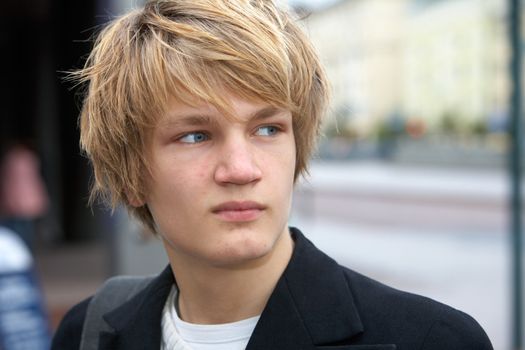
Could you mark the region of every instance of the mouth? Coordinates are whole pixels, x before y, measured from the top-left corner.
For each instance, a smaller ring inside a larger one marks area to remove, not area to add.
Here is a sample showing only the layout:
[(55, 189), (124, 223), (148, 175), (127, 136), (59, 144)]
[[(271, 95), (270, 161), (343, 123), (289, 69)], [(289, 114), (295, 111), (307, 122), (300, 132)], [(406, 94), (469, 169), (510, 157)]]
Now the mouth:
[(253, 221), (259, 218), (267, 207), (259, 203), (251, 201), (231, 201), (229, 202), (224, 202), (219, 205), (212, 208), (212, 212), (221, 220), (229, 222), (246, 222)]

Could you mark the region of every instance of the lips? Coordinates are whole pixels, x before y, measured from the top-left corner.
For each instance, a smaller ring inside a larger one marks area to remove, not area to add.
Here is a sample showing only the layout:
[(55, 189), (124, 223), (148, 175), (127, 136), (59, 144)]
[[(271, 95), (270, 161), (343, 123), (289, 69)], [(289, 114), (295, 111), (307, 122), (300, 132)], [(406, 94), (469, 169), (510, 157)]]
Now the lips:
[(212, 212), (217, 215), (219, 219), (230, 222), (242, 222), (253, 221), (260, 217), (266, 208), (265, 206), (259, 203), (251, 201), (231, 201), (229, 202), (224, 202), (217, 206), (212, 208)]

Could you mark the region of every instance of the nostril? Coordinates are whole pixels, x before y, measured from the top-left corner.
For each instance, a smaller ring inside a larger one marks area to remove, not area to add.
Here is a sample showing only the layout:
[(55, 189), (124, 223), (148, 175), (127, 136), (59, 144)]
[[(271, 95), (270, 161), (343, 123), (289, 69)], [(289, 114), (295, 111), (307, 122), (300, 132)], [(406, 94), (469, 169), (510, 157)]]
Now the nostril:
[(262, 174), (261, 169), (252, 161), (240, 163), (241, 162), (233, 163), (223, 163), (218, 166), (215, 172), (215, 180), (220, 183), (231, 184), (237, 184), (241, 185), (251, 183), (260, 179)]

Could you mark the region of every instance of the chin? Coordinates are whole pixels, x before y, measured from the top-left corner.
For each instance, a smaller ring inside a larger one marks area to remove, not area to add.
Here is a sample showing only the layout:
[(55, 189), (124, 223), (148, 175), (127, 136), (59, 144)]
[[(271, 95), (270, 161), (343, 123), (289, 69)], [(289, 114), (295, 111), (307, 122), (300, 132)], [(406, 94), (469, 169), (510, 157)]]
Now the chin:
[(226, 242), (222, 242), (220, 247), (218, 249), (214, 249), (215, 253), (212, 259), (216, 264), (217, 266), (236, 265), (243, 265), (256, 263), (262, 260), (271, 253), (275, 245), (275, 241), (268, 238), (264, 239), (255, 237), (238, 237), (238, 239), (231, 239), (232, 237)]

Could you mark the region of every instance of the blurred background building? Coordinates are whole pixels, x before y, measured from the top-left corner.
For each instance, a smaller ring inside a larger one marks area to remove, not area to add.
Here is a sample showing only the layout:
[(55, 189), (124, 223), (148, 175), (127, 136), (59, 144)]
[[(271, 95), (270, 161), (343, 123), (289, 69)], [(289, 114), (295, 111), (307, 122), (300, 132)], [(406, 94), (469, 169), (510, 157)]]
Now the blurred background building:
[(403, 36), (405, 31), (408, 1), (361, 0), (363, 1), (342, 1), (332, 6), (314, 13), (307, 17), (307, 25), (312, 38), (322, 57), (333, 87), (333, 109), (334, 116), (343, 135), (353, 133), (355, 137), (366, 137), (372, 133), (375, 125), (400, 108), (403, 95), (400, 87), (404, 79), (404, 73), (401, 69), (403, 61)]
[[(341, 263), (398, 288), (424, 294), (470, 313), (484, 326), (496, 349), (511, 349), (511, 286), (507, 160), (511, 85), (508, 31), (509, 13), (506, 0), (288, 0), (288, 5), (295, 8), (321, 56), (332, 84), (333, 98), (319, 152), (312, 166), (310, 179), (297, 185), (291, 223), (301, 228), (313, 241)], [(86, 159), (79, 154), (77, 122), (82, 90), (64, 81), (65, 72), (81, 67), (90, 48), (92, 35), (110, 18), (138, 4), (139, 0), (98, 0), (75, 2), (63, 0), (7, 0), (0, 5), (1, 81), (0, 149), (5, 150), (18, 142), (30, 146), (40, 157), (42, 175), (49, 195), (48, 213), (37, 221), (35, 260), (54, 326), (70, 306), (91, 294), (104, 279), (113, 273), (154, 273), (167, 262), (159, 242), (143, 240), (139, 227), (119, 209), (113, 217), (102, 206), (86, 207), (91, 174)]]
[[(326, 134), (333, 138), (326, 141), (322, 155), (326, 157), (345, 158), (384, 156), (411, 161), (488, 163), (501, 166), (505, 156), (505, 133), (508, 120), (508, 104), (510, 93), (508, 74), (509, 60), (508, 35), (504, 0), (413, 1), (409, 0), (354, 0), (341, 1), (312, 13), (306, 19), (308, 29), (326, 64), (334, 92), (331, 118), (327, 124)], [(468, 154), (468, 159), (458, 159), (453, 155), (459, 150)], [(449, 149), (451, 157), (442, 154)], [(394, 139), (396, 150), (392, 149)]]

